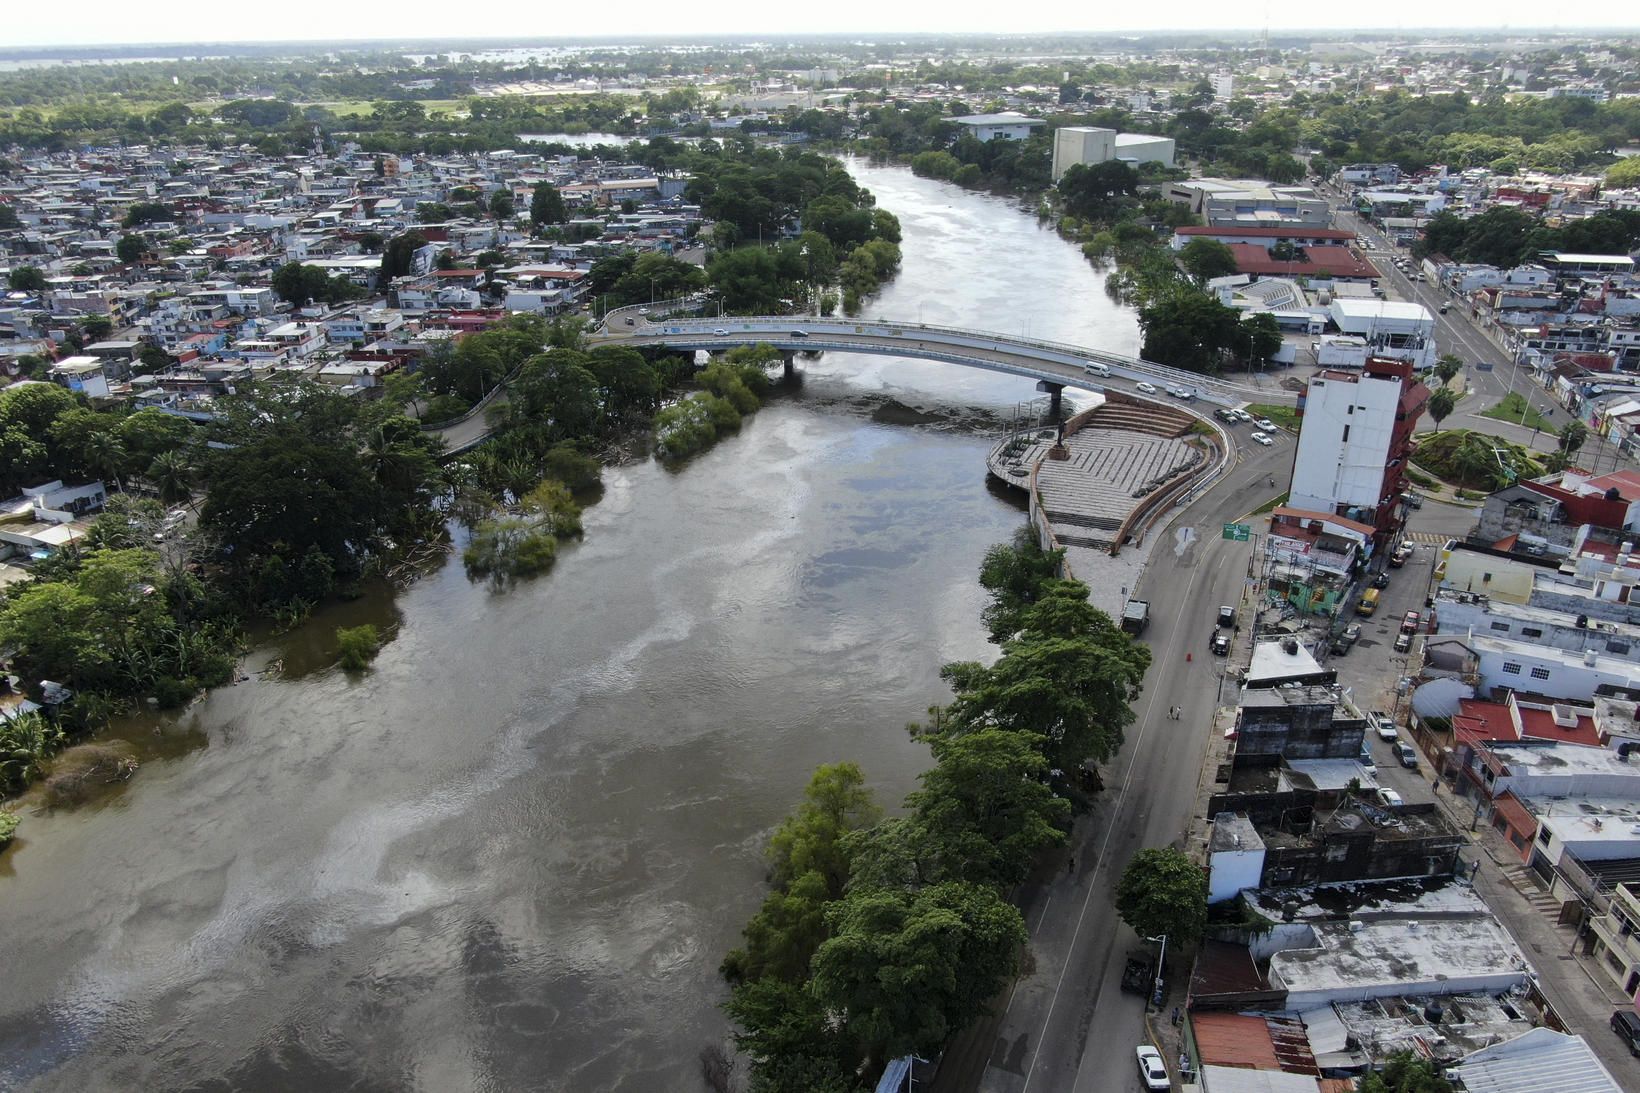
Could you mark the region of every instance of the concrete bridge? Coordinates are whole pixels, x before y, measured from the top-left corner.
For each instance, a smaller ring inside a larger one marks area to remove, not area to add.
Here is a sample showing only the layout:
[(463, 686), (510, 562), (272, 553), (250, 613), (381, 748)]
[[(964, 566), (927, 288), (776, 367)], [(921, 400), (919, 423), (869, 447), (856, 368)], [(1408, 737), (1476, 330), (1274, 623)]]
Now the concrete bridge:
[[(800, 351), (832, 351), (934, 360), (1032, 379), (1053, 398), (1055, 411), (1065, 386), (1101, 393), (1111, 388), (1146, 395), (1137, 385), (1150, 383), (1165, 402), (1167, 385), (1184, 388), (1204, 402), (1231, 407), (1251, 402), (1296, 406), (1296, 394), (1272, 381), (1257, 385), (1210, 378), (1157, 363), (1088, 348), (980, 330), (894, 322), (890, 320), (772, 316), (702, 318), (665, 314), (680, 301), (652, 307), (612, 310), (588, 338), (589, 347), (613, 345), (681, 351), (722, 351), (745, 345), (768, 344), (790, 356)], [(483, 414), (438, 430), (452, 453), (473, 448), (488, 436)]]

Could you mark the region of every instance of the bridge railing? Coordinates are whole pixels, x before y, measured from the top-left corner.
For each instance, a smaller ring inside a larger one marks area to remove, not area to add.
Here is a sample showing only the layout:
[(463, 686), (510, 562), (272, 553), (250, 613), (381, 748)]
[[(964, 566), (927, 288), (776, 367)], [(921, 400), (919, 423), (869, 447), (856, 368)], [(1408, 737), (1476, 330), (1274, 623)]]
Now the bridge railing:
[(703, 325), (800, 323), (812, 332), (816, 324), (836, 328), (875, 326), (973, 339), (980, 338), (1003, 344), (1033, 348), (1063, 354), (1081, 361), (1102, 363), (1139, 373), (1142, 378), (1158, 378), (1166, 382), (1194, 387), (1216, 388), (1228, 392), (1265, 395), (1273, 393), (1258, 387), (1207, 376), (1148, 360), (1046, 339), (1033, 338), (977, 328), (956, 328), (935, 324), (900, 322), (885, 318), (860, 317), (855, 319), (818, 318), (806, 316), (724, 316), (717, 319), (701, 319)]

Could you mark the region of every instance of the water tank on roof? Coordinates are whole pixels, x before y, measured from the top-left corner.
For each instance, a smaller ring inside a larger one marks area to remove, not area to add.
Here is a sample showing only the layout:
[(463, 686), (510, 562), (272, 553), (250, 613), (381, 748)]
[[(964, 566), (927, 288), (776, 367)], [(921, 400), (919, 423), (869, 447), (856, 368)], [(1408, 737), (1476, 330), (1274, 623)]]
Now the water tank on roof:
[(1431, 1002), (1423, 1009), (1423, 1016), (1426, 1022), (1431, 1025), (1438, 1025), (1444, 1016), (1444, 1010), (1438, 1003)]

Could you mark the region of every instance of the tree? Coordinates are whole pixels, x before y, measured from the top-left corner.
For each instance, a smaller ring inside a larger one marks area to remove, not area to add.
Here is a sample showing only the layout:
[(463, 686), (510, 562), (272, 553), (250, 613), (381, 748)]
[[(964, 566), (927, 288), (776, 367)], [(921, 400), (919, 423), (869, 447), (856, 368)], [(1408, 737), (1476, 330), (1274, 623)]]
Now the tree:
[(1452, 354), (1443, 354), (1437, 360), (1434, 371), (1443, 386), (1448, 385), (1463, 369), (1462, 359)]
[(1279, 351), (1283, 343), (1282, 333), (1274, 315), (1268, 312), (1258, 312), (1243, 319), (1240, 323), (1243, 343), (1235, 347), (1238, 353), (1245, 350), (1247, 363), (1250, 370), (1255, 362), (1264, 362)]
[(381, 642), (377, 626), (367, 623), (356, 627), (335, 629), (335, 637), (339, 651), (339, 664), (346, 672), (359, 672), (368, 667), (380, 650)]
[(1112, 220), (1122, 200), (1136, 193), (1139, 182), (1138, 173), (1126, 164), (1113, 160), (1094, 165), (1074, 164), (1063, 175), (1057, 185), (1067, 211), (1081, 219), (1102, 223)]
[(1640, 156), (1630, 156), (1621, 159), (1606, 169), (1604, 183), (1607, 188), (1626, 188), (1640, 186)]
[(1456, 393), (1450, 388), (1443, 386), (1431, 395), (1427, 405), (1427, 410), (1436, 427), (1453, 412), (1457, 402)]
[(1179, 253), (1178, 260), (1188, 273), (1199, 282), (1205, 282), (1214, 278), (1230, 275), (1237, 271), (1237, 261), (1231, 249), (1220, 241), (1199, 236), (1185, 245)]
[(422, 232), (412, 230), (393, 237), (386, 245), (379, 270), (378, 288), (386, 288), (394, 278), (404, 276), (410, 273), (414, 254), (429, 242)]
[(1021, 613), (1019, 634), (1004, 645), (1003, 656), (991, 667), (962, 661), (942, 667), (942, 675), (957, 691), (939, 726), (939, 732), (953, 736), (994, 727), (1041, 736), (1050, 762), (1061, 769), (1073, 769), (1085, 759), (1106, 762), (1122, 744), (1124, 727), (1134, 719), (1129, 703), (1150, 663), (1150, 651), (1121, 631), (1110, 617), (1087, 602), (1087, 587), (1078, 581), (1056, 580), (1044, 587), (1039, 600)]
[(143, 345), (139, 353), (138, 365), (132, 369), (136, 374), (150, 374), (166, 371), (176, 364), (176, 359), (157, 344), (148, 343)]
[(191, 502), (195, 469), (185, 453), (178, 451), (168, 451), (156, 456), (148, 468), (146, 476), (158, 492), (162, 502), (169, 504)]
[(1359, 1093), (1450, 1093), (1453, 1088), (1442, 1074), (1437, 1064), (1429, 1060), (1416, 1058), (1409, 1052), (1398, 1052), (1391, 1056), (1382, 1070), (1366, 1073), (1359, 1084)]
[(1183, 852), (1172, 848), (1152, 849), (1137, 852), (1123, 871), (1116, 893), (1116, 905), (1120, 918), (1143, 937), (1166, 934), (1171, 944), (1185, 945), (1199, 937), (1205, 927), (1207, 911), (1207, 881), (1202, 869)]
[(989, 887), (953, 882), (911, 892), (887, 890), (853, 891), (827, 909), (826, 920), (831, 936), (815, 951), (811, 990), (839, 1020), (846, 1035), (859, 1043), (874, 1065), (907, 1053), (929, 1054), (972, 1019), (985, 1013), (988, 1002), (1017, 968), (1027, 934), (1019, 912)]
[(818, 767), (805, 790), (803, 804), (777, 828), (768, 845), (773, 891), (744, 929), (744, 945), (727, 955), (720, 970), (732, 984), (772, 976), (796, 982), (808, 974), (810, 958), (826, 936), (824, 918), (826, 905), (842, 896), (850, 874), (850, 859), (844, 837), (875, 824), (882, 814), (872, 799), (858, 764), (845, 762)]
[(562, 223), (567, 217), (565, 206), (560, 193), (550, 182), (544, 181), (536, 185), (532, 194), (530, 209), (531, 223), (537, 227)]
[(1557, 432), (1557, 449), (1569, 458), (1574, 457), (1587, 440), (1589, 433), (1588, 428), (1580, 421), (1567, 421)]
[(1215, 372), (1223, 350), (1234, 348), (1242, 336), (1239, 313), (1208, 294), (1182, 284), (1159, 294), (1140, 309), (1139, 322), (1145, 336), (1142, 351), (1146, 359), (1197, 372)]
[(20, 265), (11, 269), (8, 275), (8, 283), (10, 288), (15, 291), (26, 292), (39, 292), (44, 290), (46, 286), (46, 280), (43, 271), (36, 266)]
[(130, 206), (122, 222), (124, 228), (133, 228), (146, 224), (171, 220), (172, 211), (169, 205), (159, 202), (137, 202)]
[(116, 245), (116, 255), (120, 262), (127, 265), (138, 264), (148, 253), (149, 249), (143, 237), (134, 233), (129, 233), (121, 236)]
[(490, 196), (488, 203), (488, 211), (499, 223), (509, 220), (514, 216), (515, 210), (514, 200), (510, 192), (506, 190), (498, 190)]
[(8, 203), (0, 202), (0, 230), (15, 230), (21, 226), (21, 221), (13, 207)]
[(1023, 612), (1038, 599), (1050, 582), (1056, 579), (1063, 555), (1063, 550), (1042, 551), (1033, 527), (1026, 525), (1018, 530), (1010, 543), (995, 545), (988, 550), (981, 565), (979, 580), (992, 599), (984, 610), (983, 617), (992, 641), (1000, 645), (1015, 636), (1023, 626)]
[(929, 834), (945, 875), (1006, 888), (1022, 881), (1030, 872), (1036, 852), (1064, 841), (1070, 813), (1068, 800), (1056, 796), (1047, 784), (1048, 762), (1040, 752), (1037, 739), (1018, 732), (990, 729), (953, 737), (936, 737), (930, 742), (937, 764), (921, 776), (922, 788), (906, 798), (918, 822)]

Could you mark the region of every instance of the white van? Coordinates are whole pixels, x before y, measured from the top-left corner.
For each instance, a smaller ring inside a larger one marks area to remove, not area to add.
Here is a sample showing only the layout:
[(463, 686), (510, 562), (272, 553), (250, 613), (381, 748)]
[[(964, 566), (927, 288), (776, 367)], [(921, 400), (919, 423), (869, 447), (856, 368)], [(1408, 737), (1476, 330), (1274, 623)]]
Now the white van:
[(1084, 366), (1084, 372), (1090, 376), (1109, 377), (1112, 375), (1110, 367), (1105, 364), (1097, 362), (1086, 362)]

